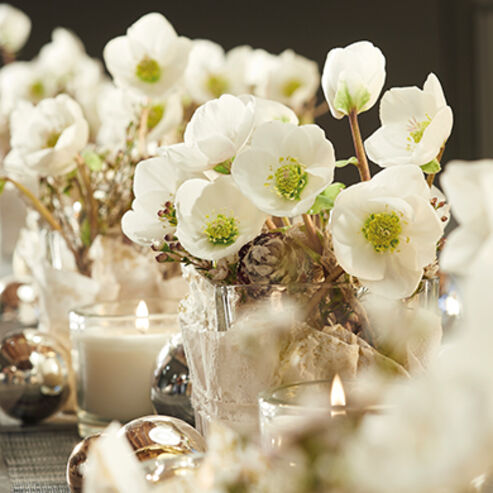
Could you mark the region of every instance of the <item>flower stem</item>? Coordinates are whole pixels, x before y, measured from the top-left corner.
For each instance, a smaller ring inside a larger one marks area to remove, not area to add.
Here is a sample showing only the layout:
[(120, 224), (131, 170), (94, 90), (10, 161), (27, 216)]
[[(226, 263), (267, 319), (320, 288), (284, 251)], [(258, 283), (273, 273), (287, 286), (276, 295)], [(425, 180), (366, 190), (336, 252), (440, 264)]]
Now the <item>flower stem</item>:
[(267, 227), (271, 230), (274, 230), (278, 228), (270, 217), (266, 219), (265, 223)]
[(16, 57), (15, 53), (10, 52), (4, 49), (2, 49), (1, 52), (1, 56), (3, 63), (4, 66), (7, 65), (16, 61)]
[(359, 126), (357, 113), (356, 110), (352, 110), (348, 115), (351, 131), (354, 146), (358, 163), (358, 168), (360, 176), (361, 181), (367, 181), (371, 179), (368, 163), (363, 143)]
[(150, 109), (147, 104), (143, 109), (141, 115), (138, 134), (138, 147), (139, 153), (142, 157), (146, 155), (147, 142), (148, 120)]
[[(427, 184), (428, 184), (430, 188), (432, 188), (436, 174), (437, 173), (432, 173), (427, 176)], [(437, 159), (438, 163), (440, 163), (445, 149), (445, 145), (444, 144), (441, 148), (439, 153), (436, 159)]]
[(318, 253), (322, 253), (322, 246), (319, 238), (317, 232), (316, 228), (309, 214), (302, 214), (302, 216), (308, 237), (310, 241), (312, 249)]
[(283, 216), (282, 218), (281, 216), (281, 220), (284, 226), (289, 227), (291, 227), (291, 223), (288, 218)]
[(33, 193), (27, 188), (25, 186), (9, 177), (4, 176), (0, 179), (12, 183), (31, 203), (33, 206), (39, 213), (47, 222), (54, 231), (62, 232), (62, 228), (60, 224), (51, 213)]
[(85, 199), (88, 209), (88, 214), (90, 231), (90, 235), (91, 243), (97, 235), (98, 223), (98, 212), (97, 205), (94, 199), (90, 178), (87, 172), (86, 163), (81, 155), (77, 155), (76, 159), (78, 171), (85, 188)]
[(313, 111), (313, 118), (315, 119), (325, 114), (329, 111), (329, 107), (327, 103), (327, 102), (324, 101), (324, 102), (315, 107)]

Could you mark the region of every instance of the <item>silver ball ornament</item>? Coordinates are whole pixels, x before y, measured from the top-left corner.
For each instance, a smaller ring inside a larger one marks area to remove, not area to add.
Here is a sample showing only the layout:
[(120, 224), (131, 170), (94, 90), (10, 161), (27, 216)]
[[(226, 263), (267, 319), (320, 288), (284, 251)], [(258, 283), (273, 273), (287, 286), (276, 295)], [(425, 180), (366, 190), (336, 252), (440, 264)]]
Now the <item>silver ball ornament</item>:
[(169, 343), (164, 346), (157, 359), (158, 363), (154, 372), (153, 380), (151, 390), (151, 400), (155, 411), (159, 414), (175, 417), (183, 420), (193, 426), (195, 422), (193, 409), (191, 403), (191, 383), (189, 370), (182, 342), (182, 338), (181, 333), (174, 336)]
[(70, 393), (69, 380), (69, 369), (66, 350), (56, 338), (50, 335), (34, 329), (26, 329), (9, 333), (0, 341), (0, 406), (7, 415), (29, 423), (37, 422), (54, 414), (66, 401)]

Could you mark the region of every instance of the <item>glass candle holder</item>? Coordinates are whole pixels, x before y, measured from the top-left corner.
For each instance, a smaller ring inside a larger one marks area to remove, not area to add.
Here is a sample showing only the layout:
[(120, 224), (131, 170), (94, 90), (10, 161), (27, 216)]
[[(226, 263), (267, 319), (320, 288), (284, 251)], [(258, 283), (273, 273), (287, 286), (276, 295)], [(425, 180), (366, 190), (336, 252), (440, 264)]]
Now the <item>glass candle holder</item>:
[(338, 420), (338, 426), (344, 425), (349, 429), (353, 429), (364, 416), (371, 415), (380, 416), (386, 413), (385, 407), (362, 400), (355, 382), (341, 382), (337, 376), (332, 380), (322, 380), (297, 383), (279, 387), (273, 390), (261, 393), (259, 397), (259, 411), (261, 442), (263, 448), (268, 452), (279, 450), (289, 441), (289, 437), (298, 432), (311, 423), (325, 421), (332, 425)]
[(154, 414), (150, 396), (153, 372), (159, 351), (178, 330), (177, 316), (178, 304), (168, 300), (148, 299), (98, 303), (74, 309), (70, 313), (70, 326), (72, 345), (72, 359), (77, 382), (77, 410), (79, 433), (82, 437), (102, 431), (113, 419), (124, 423), (141, 416)]

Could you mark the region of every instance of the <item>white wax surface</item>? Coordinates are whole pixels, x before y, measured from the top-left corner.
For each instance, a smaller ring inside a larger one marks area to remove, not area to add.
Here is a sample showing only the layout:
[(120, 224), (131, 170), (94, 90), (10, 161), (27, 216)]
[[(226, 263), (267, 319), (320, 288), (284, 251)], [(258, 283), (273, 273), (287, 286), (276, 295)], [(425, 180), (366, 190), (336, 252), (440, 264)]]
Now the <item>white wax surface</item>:
[(153, 414), (150, 395), (152, 376), (158, 354), (161, 349), (178, 330), (174, 328), (163, 328), (160, 332), (140, 333), (133, 331), (109, 332), (101, 328), (73, 334), (73, 343), (77, 353), (79, 406), (85, 411), (109, 420), (117, 420), (124, 423), (138, 417)]

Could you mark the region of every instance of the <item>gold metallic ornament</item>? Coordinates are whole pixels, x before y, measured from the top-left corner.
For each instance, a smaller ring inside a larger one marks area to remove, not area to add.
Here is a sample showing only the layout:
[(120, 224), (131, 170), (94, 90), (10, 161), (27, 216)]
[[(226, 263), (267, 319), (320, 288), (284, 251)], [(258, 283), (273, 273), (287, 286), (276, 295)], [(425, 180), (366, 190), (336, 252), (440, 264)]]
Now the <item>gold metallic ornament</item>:
[(59, 341), (53, 336), (34, 329), (25, 329), (20, 331), (9, 333), (0, 341), (0, 406), (8, 415), (26, 422), (36, 422), (50, 416), (60, 409), (70, 394), (68, 356), (67, 351)]
[(87, 459), (88, 452), (94, 441), (100, 437), (100, 434), (95, 434), (85, 438), (75, 446), (68, 460), (66, 474), (66, 479), (72, 493), (82, 493), (82, 487), (85, 463)]
[(144, 461), (156, 458), (174, 457), (180, 455), (205, 452), (206, 448), (206, 444), (204, 438), (191, 426), (185, 422), (179, 419), (171, 417), (170, 416), (148, 416), (134, 420), (125, 425), (120, 431), (128, 440), (137, 457), (140, 461)]

